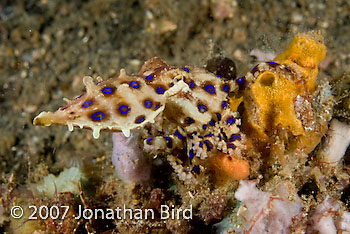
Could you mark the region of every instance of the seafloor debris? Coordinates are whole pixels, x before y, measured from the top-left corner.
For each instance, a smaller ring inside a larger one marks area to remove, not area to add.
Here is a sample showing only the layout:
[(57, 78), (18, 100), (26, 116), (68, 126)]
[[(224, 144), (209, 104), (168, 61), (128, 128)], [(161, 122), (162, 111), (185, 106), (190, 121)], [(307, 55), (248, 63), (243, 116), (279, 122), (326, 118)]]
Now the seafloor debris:
[(288, 233), (292, 218), (301, 212), (302, 206), (300, 199), (294, 194), (290, 184), (279, 184), (274, 193), (265, 192), (259, 191), (256, 187), (256, 181), (244, 181), (242, 180), (235, 194), (235, 198), (243, 202), (243, 205), (239, 208), (237, 217), (241, 216), (243, 221), (235, 231), (247, 233), (264, 233), (262, 230), (269, 230), (266, 233)]
[[(348, 227), (347, 198), (339, 199), (350, 183), (348, 169), (342, 165), (342, 158), (348, 144), (348, 130), (334, 119), (326, 135), (335, 102), (330, 85), (324, 80), (318, 81), (318, 64), (325, 58), (326, 50), (322, 36), (316, 32), (297, 34), (288, 48), (273, 60), (260, 63), (244, 76), (236, 77), (236, 67), (232, 61), (226, 58), (216, 57), (208, 60), (207, 70), (194, 66), (172, 67), (159, 58), (147, 60), (137, 75), (127, 75), (123, 69), (118, 77), (103, 81), (99, 78), (95, 83), (91, 77), (83, 78), (87, 91), (55, 112), (42, 112), (34, 120), (34, 124), (46, 126), (53, 124), (67, 125), (70, 132), (75, 127), (91, 129), (96, 139), (102, 130), (113, 131), (113, 145), (112, 161), (122, 182), (105, 178), (104, 184), (95, 189), (100, 195), (96, 198), (87, 199), (92, 204), (103, 204), (103, 208), (127, 205), (133, 209), (152, 209), (156, 217), (139, 222), (131, 219), (115, 219), (112, 229), (120, 231), (128, 230), (135, 233), (169, 231), (176, 233), (185, 233), (192, 229), (199, 233), (201, 225), (210, 225), (217, 221), (213, 231), (224, 233), (242, 232), (247, 233), (281, 233), (315, 231), (322, 233), (329, 231), (319, 220), (327, 219), (333, 230), (340, 231)], [(161, 217), (162, 203), (180, 211), (191, 207), (194, 214), (192, 220), (186, 220), (183, 216), (167, 220), (165, 225)], [(326, 214), (321, 208), (329, 201), (328, 197), (340, 200), (335, 209), (326, 209)], [(90, 230), (97, 230), (96, 220), (90, 224)]]
[(325, 143), (324, 147), (320, 152), (318, 156), (321, 163), (325, 163), (334, 166), (338, 164), (344, 155), (350, 143), (350, 125), (341, 122), (334, 118), (331, 122), (330, 127), (328, 131), (328, 142)]

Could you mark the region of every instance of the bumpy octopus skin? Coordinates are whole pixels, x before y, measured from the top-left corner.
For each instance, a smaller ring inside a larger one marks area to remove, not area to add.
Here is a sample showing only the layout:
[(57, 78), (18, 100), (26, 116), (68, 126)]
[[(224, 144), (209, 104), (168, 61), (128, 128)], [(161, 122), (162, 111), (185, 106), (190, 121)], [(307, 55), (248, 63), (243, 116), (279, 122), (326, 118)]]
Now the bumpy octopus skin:
[(140, 137), (144, 144), (144, 150), (152, 153), (161, 152), (170, 152), (176, 148), (182, 149), (187, 147), (187, 153), (191, 159), (195, 155), (202, 158), (206, 158), (209, 151), (213, 152), (219, 149), (224, 152), (232, 154), (236, 147), (241, 145), (242, 137), (238, 127), (240, 123), (237, 112), (232, 111), (229, 107), (229, 95), (239, 88), (235, 80), (226, 80), (213, 74), (202, 68), (188, 66), (180, 68), (168, 66), (161, 58), (153, 58), (144, 63), (138, 75), (127, 75), (124, 70), (121, 70), (119, 77), (95, 83), (91, 77), (84, 77), (84, 83), (87, 91), (55, 112), (42, 112), (34, 120), (34, 125), (50, 126), (52, 124), (67, 125), (71, 131), (76, 127), (92, 129), (94, 138), (99, 138), (100, 130), (104, 130), (117, 132), (122, 131), (126, 137), (130, 136), (130, 131), (141, 131)]
[[(196, 158), (202, 159), (222, 153), (242, 159), (242, 151), (246, 150), (247, 136), (241, 132), (239, 127), (241, 123), (237, 109), (242, 101), (244, 105), (245, 111), (244, 123), (256, 133), (248, 136), (256, 141), (266, 141), (274, 130), (281, 128), (286, 129), (299, 139), (307, 139), (310, 134), (314, 135), (318, 131), (308, 131), (313, 127), (310, 121), (303, 121), (303, 112), (309, 112), (312, 120), (313, 108), (304, 104), (311, 101), (317, 87), (315, 82), (318, 71), (318, 63), (325, 57), (325, 47), (319, 34), (313, 32), (304, 34), (298, 34), (287, 49), (272, 61), (259, 64), (244, 76), (237, 79), (224, 79), (204, 69), (192, 66), (178, 67), (169, 66), (162, 59), (155, 57), (145, 62), (138, 74), (128, 76), (123, 68), (118, 77), (95, 83), (91, 77), (84, 77), (84, 83), (87, 91), (55, 112), (42, 112), (34, 120), (34, 125), (50, 126), (52, 124), (67, 125), (70, 132), (75, 127), (91, 129), (94, 137), (98, 138), (101, 130), (124, 133), (125, 137), (129, 137), (131, 131), (139, 131), (139, 139), (144, 151), (152, 154), (165, 153), (171, 155), (178, 150), (184, 150), (188, 159), (187, 164), (192, 165), (182, 170), (187, 173), (198, 174), (200, 168), (193, 162)], [(170, 163), (174, 168), (183, 163), (174, 156)], [(315, 142), (319, 141), (320, 137), (316, 137)], [(249, 170), (249, 164), (244, 168)]]

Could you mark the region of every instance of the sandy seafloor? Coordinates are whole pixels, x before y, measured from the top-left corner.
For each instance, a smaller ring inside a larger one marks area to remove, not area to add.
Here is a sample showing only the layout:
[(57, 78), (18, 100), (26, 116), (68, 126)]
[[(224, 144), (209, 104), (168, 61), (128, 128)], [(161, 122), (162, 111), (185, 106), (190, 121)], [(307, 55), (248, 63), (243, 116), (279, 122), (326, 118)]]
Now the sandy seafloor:
[[(222, 49), (224, 55), (235, 61), (238, 75), (244, 75), (257, 61), (250, 53), (254, 48), (277, 55), (285, 48), (296, 33), (312, 30), (320, 30), (324, 36), (327, 49), (326, 63), (320, 70), (319, 77), (331, 80), (337, 79), (350, 72), (350, 2), (345, 0), (323, 1), (312, 0), (308, 1), (270, 0), (262, 1), (248, 0), (244, 1), (216, 0), (148, 0), (144, 1), (130, 0), (110, 0), (70, 1), (52, 0), (12, 1), (0, 0), (0, 177), (0, 184), (4, 184), (6, 178), (13, 174), (17, 183), (23, 185), (40, 177), (40, 166), (47, 172), (57, 174), (64, 169), (79, 164), (89, 165), (88, 173), (95, 174), (97, 183), (101, 175), (100, 171), (111, 167), (110, 156), (112, 148), (111, 133), (102, 133), (99, 139), (93, 139), (90, 131), (77, 129), (69, 133), (66, 127), (33, 127), (32, 120), (42, 110), (53, 111), (64, 104), (62, 97), (72, 98), (84, 91), (82, 79), (85, 75), (111, 77), (118, 75), (121, 68), (125, 68), (128, 73), (136, 73), (146, 59), (156, 56), (161, 57), (170, 64), (178, 66), (189, 65), (203, 66), (210, 53), (210, 44)], [(6, 229), (0, 226), (0, 232)]]

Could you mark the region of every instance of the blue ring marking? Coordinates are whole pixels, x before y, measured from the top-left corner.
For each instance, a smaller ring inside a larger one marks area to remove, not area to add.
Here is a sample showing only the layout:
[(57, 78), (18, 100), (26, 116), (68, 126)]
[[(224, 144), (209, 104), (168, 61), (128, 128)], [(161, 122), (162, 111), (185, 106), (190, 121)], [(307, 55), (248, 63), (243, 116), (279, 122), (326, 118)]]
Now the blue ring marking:
[(129, 86), (136, 89), (140, 87), (138, 86), (140, 86), (138, 82), (134, 81), (131, 81), (129, 85), (131, 85)]
[(173, 87), (174, 85), (174, 83), (172, 83), (171, 82), (170, 87)]
[(239, 77), (237, 80), (238, 83), (242, 83), (244, 80), (244, 78), (243, 77)]
[(209, 150), (213, 148), (213, 146), (209, 140), (205, 140), (204, 142)]
[(216, 122), (215, 120), (212, 120), (208, 123), (212, 126), (214, 126)]
[(198, 106), (198, 110), (201, 112), (203, 112), (207, 111), (207, 107), (205, 105), (199, 104)]
[(221, 79), (221, 76), (217, 75), (217, 77)]
[(227, 143), (227, 146), (230, 148), (234, 148), (234, 145), (231, 143)]
[(205, 123), (202, 127), (205, 131), (207, 127), (207, 126)]
[(203, 137), (202, 136), (198, 136), (198, 138), (203, 139)]
[(253, 71), (257, 70), (258, 65), (257, 65), (254, 67), (253, 68), (251, 71), (252, 74), (253, 72)]
[(153, 79), (153, 75), (150, 75), (145, 78), (148, 80), (149, 80)]
[(232, 134), (229, 140), (230, 141), (235, 141), (237, 139), (237, 135), (236, 134)]
[(208, 86), (205, 86), (205, 90), (209, 93), (214, 94), (215, 93), (215, 89), (214, 86), (210, 85), (206, 85)]
[(156, 105), (155, 109), (156, 108), (157, 110), (160, 106), (161, 105)]
[(146, 100), (144, 104), (146, 108), (151, 108), (153, 104), (152, 101), (148, 100)]
[(177, 135), (179, 139), (183, 139), (183, 135), (178, 132), (180, 131), (176, 130), (175, 129), (174, 134), (176, 137)]
[(171, 138), (167, 137), (168, 136), (163, 136), (166, 140), (167, 142), (167, 146), (168, 148), (172, 148), (172, 142)]
[(157, 88), (156, 92), (159, 94), (164, 94), (165, 90), (163, 88), (159, 87), (160, 88)]
[(219, 122), (221, 119), (221, 114), (220, 113), (216, 113), (216, 115)]
[(191, 160), (194, 156), (194, 153), (192, 148), (189, 152), (189, 157)]
[(129, 107), (125, 105), (121, 105), (119, 108), (119, 111), (123, 114), (127, 114), (130, 110), (130, 108)]
[(183, 78), (183, 81), (186, 82), (186, 78)]
[(85, 107), (89, 107), (92, 103), (92, 101), (90, 100), (85, 101), (82, 105), (82, 107), (87, 108)]
[(224, 89), (225, 92), (229, 92), (230, 88), (229, 85), (225, 85), (223, 89)]
[(242, 135), (238, 134), (238, 139), (241, 140), (241, 136)]
[(199, 147), (202, 148), (203, 146), (203, 142), (200, 142)]
[(190, 82), (189, 86), (190, 88), (194, 88), (194, 84), (195, 86), (194, 82)]
[(189, 69), (185, 67), (186, 68), (183, 68), (184, 71), (188, 73), (189, 71)]
[(146, 138), (146, 142), (148, 145), (152, 145), (151, 144), (152, 137), (151, 137), (147, 139)]
[(192, 175), (193, 173), (200, 174), (200, 167), (197, 165), (193, 167), (191, 171)]
[(220, 134), (219, 137), (220, 141), (222, 138), (222, 136)]
[(106, 94), (111, 94), (113, 91), (113, 89), (108, 87), (106, 88), (105, 88), (101, 91)]
[(287, 67), (284, 68), (289, 72), (291, 72), (291, 70)]
[(205, 137), (209, 137), (207, 136), (211, 137), (214, 135), (211, 133), (209, 133), (205, 135)]
[(227, 101), (223, 101), (222, 103), (222, 107), (225, 108), (228, 106), (228, 102)]
[(278, 65), (278, 63), (271, 61), (266, 62), (273, 65)]
[(140, 117), (136, 120), (137, 123), (141, 123), (146, 119), (142, 116)]
[(94, 120), (100, 120), (104, 118), (104, 113), (102, 112), (97, 112), (93, 114), (92, 117)]
[(236, 120), (233, 116), (232, 118), (228, 118), (226, 122), (227, 124), (231, 125), (236, 122)]

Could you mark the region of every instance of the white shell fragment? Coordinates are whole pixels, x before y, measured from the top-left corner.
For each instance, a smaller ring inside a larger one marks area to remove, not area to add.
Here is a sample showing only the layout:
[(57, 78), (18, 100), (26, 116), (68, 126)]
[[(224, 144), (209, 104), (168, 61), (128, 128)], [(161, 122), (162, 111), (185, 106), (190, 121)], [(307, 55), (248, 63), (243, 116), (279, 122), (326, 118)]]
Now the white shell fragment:
[(330, 164), (328, 165), (336, 166), (340, 160), (341, 160), (345, 153), (347, 148), (348, 148), (350, 141), (350, 125), (347, 124), (339, 121), (337, 119), (333, 119), (330, 125), (330, 127), (327, 133), (328, 136), (326, 140), (325, 145), (318, 155), (318, 157), (321, 163)]

